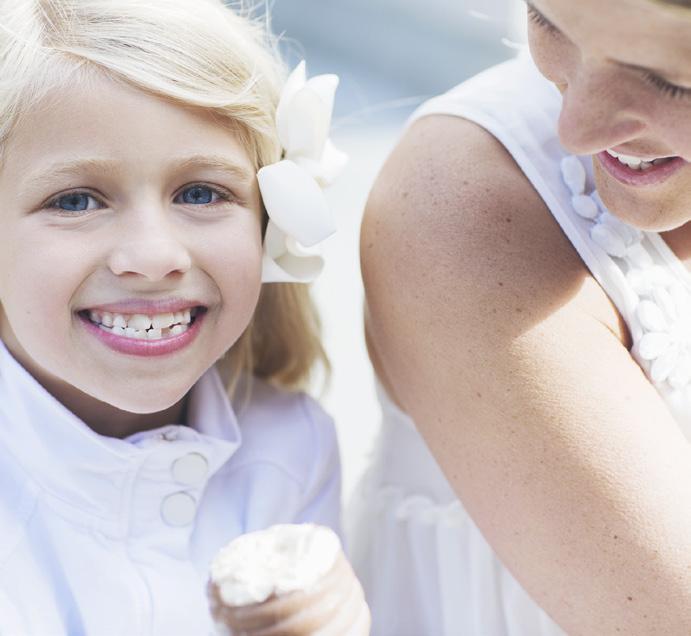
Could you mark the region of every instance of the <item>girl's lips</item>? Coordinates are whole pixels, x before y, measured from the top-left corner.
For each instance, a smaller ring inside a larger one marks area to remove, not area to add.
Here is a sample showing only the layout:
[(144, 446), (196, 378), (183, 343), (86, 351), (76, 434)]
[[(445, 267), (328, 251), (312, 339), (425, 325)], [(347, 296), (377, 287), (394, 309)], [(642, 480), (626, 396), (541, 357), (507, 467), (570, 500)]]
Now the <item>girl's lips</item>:
[(190, 345), (197, 336), (201, 328), (206, 312), (203, 310), (198, 312), (186, 331), (179, 335), (153, 340), (131, 338), (114, 334), (102, 329), (81, 312), (77, 314), (79, 319), (87, 331), (105, 345), (114, 351), (125, 354), (143, 357), (151, 357), (171, 354), (179, 351)]
[(688, 164), (685, 160), (680, 157), (675, 157), (666, 162), (659, 165), (655, 165), (645, 170), (635, 170), (622, 163), (604, 151), (595, 155), (607, 173), (619, 181), (627, 185), (636, 186), (651, 186), (660, 184), (669, 178), (679, 170)]

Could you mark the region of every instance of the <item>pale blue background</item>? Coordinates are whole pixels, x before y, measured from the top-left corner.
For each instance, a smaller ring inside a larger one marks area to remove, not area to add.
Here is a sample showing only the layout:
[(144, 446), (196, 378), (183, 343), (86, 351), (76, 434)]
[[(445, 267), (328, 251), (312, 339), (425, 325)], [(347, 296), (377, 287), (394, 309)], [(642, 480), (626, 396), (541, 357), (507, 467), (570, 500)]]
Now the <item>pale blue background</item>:
[(482, 69), (504, 59), (513, 53), (501, 39), (520, 40), (520, 19), (525, 11), (521, 0), (273, 0), (273, 32), (284, 35), (283, 51), (293, 64), (303, 56), (308, 60), (311, 73), (335, 72), (341, 76), (342, 84), (336, 111), (337, 120), (344, 116), (360, 116), (362, 121), (381, 121), (380, 113), (385, 112), (385, 119), (400, 118), (406, 113), (394, 113), (396, 102), (408, 103), (400, 110), (409, 112), (414, 99), (437, 94)]

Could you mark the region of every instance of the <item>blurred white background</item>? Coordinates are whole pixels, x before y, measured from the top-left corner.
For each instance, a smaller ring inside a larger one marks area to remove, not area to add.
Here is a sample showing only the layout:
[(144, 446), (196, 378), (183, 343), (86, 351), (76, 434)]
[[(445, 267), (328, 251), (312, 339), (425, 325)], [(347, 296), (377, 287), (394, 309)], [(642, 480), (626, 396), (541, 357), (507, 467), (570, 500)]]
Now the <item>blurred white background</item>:
[(380, 415), (375, 394), (373, 374), (367, 358), (362, 326), (363, 294), (358, 258), (359, 227), (367, 194), (381, 166), (394, 145), (408, 115), (427, 98), (444, 91), (477, 72), (514, 55), (519, 44), (524, 41), (525, 5), (521, 0), (274, 0), (272, 30), (283, 37), (283, 51), (292, 67), (303, 58), (307, 59), (309, 76), (331, 71), (341, 76), (331, 136), (336, 145), (351, 156), (348, 168), (327, 194), (339, 218), (339, 233), (325, 243), (326, 270), (313, 289), (323, 318), (326, 347), (333, 365), (332, 381), (321, 400), (335, 420), (338, 429), (344, 473), (344, 502), (349, 498), (368, 461), (368, 455), (378, 431)]

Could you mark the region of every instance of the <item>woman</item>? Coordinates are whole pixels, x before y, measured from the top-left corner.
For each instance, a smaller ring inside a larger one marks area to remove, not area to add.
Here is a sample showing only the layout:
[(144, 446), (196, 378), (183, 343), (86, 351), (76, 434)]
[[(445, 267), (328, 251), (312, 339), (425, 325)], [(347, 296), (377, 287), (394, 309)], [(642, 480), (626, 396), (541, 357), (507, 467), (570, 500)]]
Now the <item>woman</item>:
[[(691, 2), (644, 0), (535, 0), (528, 4), (532, 61), (526, 56), (491, 70), (422, 107), (383, 170), (370, 197), (363, 228), (362, 257), (368, 305), (367, 330), (372, 359), (379, 375), (385, 420), (377, 461), (365, 489), (366, 506), (355, 548), (373, 614), (373, 635), (438, 635), (645, 634), (691, 634), (691, 276), (691, 8)], [(414, 421), (432, 455), (413, 428)]]

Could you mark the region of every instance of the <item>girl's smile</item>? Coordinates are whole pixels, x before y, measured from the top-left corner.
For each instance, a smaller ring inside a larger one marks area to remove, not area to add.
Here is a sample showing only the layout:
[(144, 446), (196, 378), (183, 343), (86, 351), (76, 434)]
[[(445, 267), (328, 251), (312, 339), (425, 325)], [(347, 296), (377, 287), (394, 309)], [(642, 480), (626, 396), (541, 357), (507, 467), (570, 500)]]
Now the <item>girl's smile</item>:
[(78, 314), (87, 330), (105, 345), (118, 352), (141, 356), (159, 356), (174, 353), (189, 345), (198, 334), (207, 308), (195, 303), (178, 302), (169, 304), (178, 306), (179, 311), (170, 311), (166, 313), (155, 313), (152, 306), (147, 310), (144, 302), (137, 309), (137, 313), (124, 313), (117, 307), (86, 310)]
[(0, 181), (0, 302), (0, 337), (17, 359), (59, 399), (85, 420), (88, 401), (99, 402), (99, 429), (111, 411), (152, 414), (179, 402), (200, 376), (230, 349), (246, 328), (254, 312), (260, 290), (262, 248), (260, 198), (255, 176), (256, 168), (233, 125), (202, 111), (177, 105), (91, 71), (30, 108), (5, 145)]

